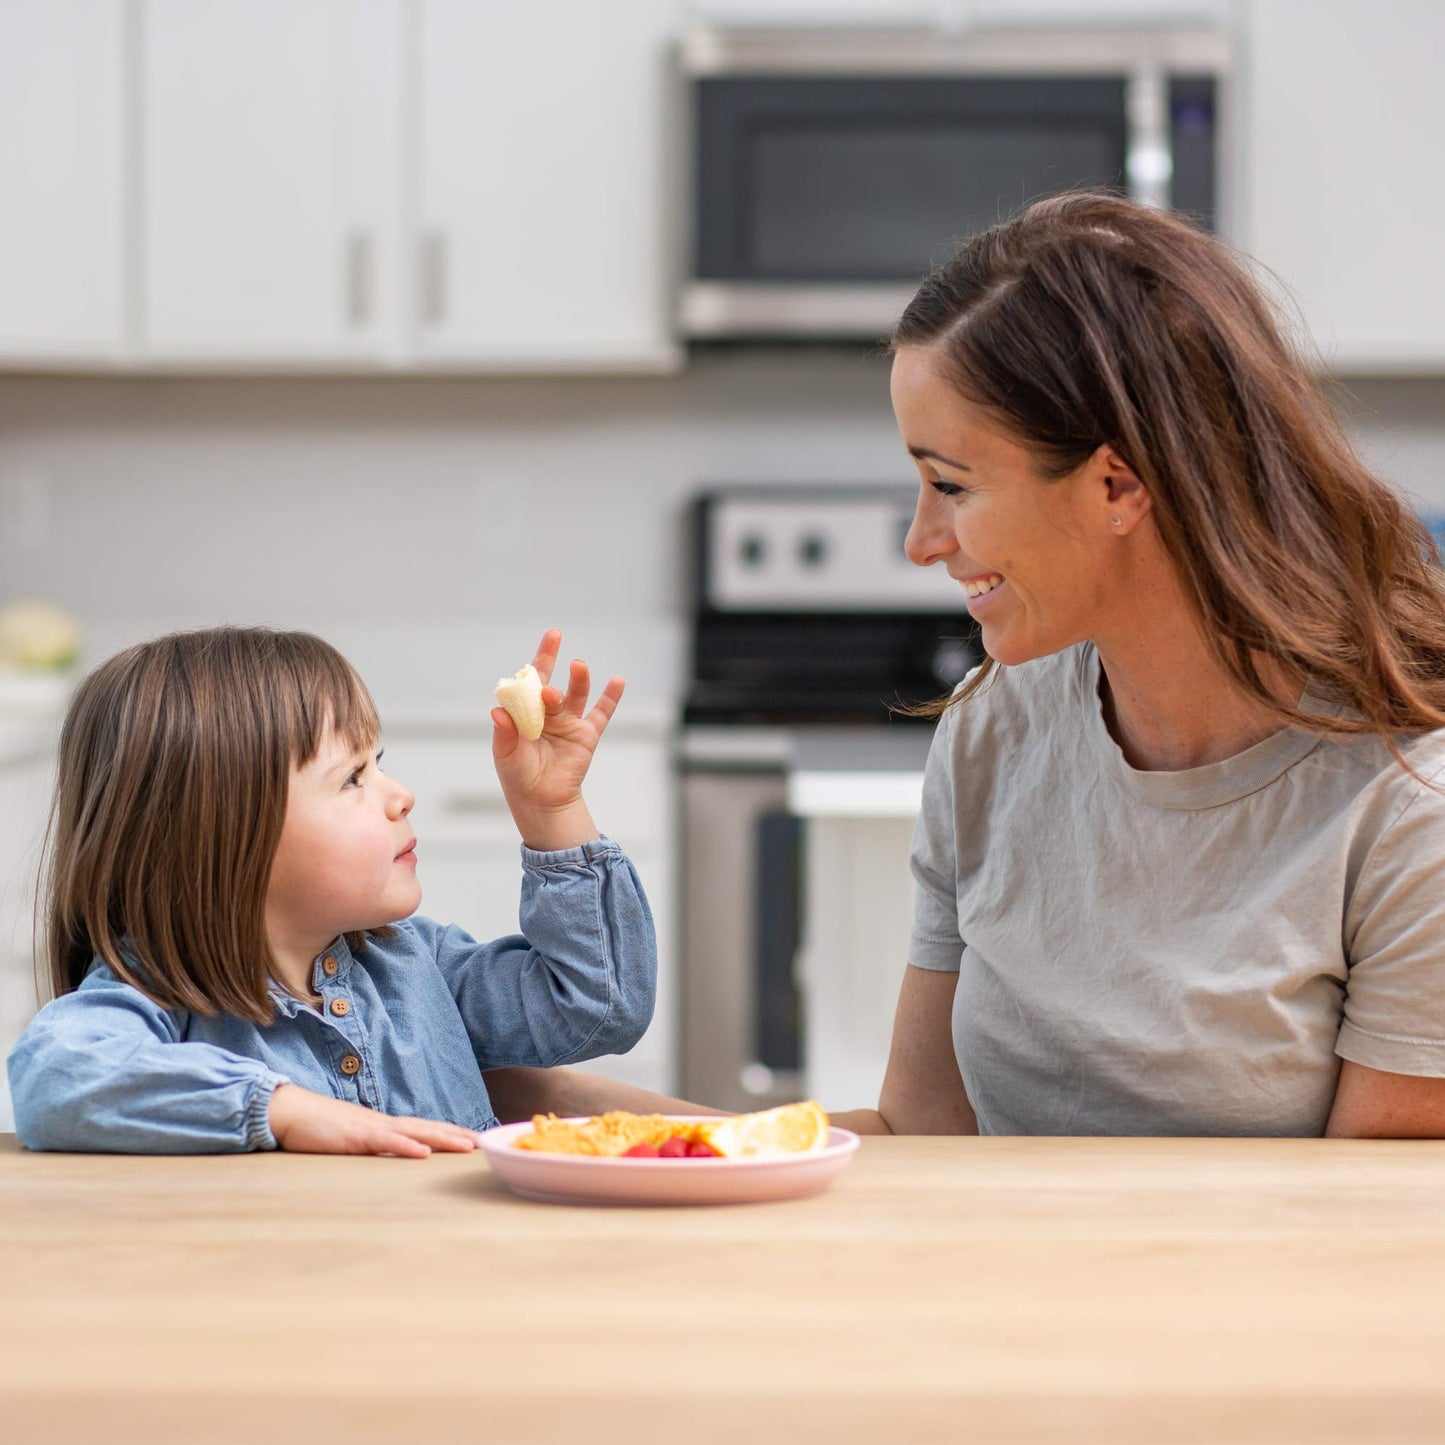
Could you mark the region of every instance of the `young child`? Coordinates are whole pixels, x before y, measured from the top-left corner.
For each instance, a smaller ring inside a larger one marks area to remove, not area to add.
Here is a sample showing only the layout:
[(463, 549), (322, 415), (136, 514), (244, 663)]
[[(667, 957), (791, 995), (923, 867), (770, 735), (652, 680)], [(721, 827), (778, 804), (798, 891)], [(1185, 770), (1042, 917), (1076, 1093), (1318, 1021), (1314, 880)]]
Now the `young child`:
[[(624, 690), (614, 677), (588, 712), (589, 669), (574, 660), (566, 692), (545, 687), (543, 734), (529, 742), (501, 708), (492, 711), (494, 761), (522, 842), (521, 934), (481, 944), (459, 928), (412, 916), (421, 899), (408, 788), (382, 771), (377, 710), (357, 673), (330, 645), (307, 633), (223, 627), (168, 635), (113, 656), (82, 681), (63, 725), (46, 882), (47, 953), (54, 1000), (37, 1014), (8, 1059), (19, 1138), (31, 1149), (177, 1153), (280, 1149), (412, 1156), (475, 1147), (475, 1132), (496, 1124), (481, 1070), (500, 1065), (552, 1065), (630, 1049), (651, 1021), (657, 958), (651, 914), (637, 875), (616, 844), (599, 835), (579, 792), (597, 743)], [(562, 636), (549, 630), (533, 663), (548, 682)]]

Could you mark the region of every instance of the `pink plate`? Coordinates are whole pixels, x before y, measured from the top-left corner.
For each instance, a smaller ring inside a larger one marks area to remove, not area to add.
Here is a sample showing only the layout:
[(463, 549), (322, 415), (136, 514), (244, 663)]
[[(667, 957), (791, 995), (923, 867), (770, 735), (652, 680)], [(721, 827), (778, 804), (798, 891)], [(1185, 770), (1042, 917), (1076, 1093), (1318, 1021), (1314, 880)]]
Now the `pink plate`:
[[(533, 1128), (529, 1121), (487, 1130), (477, 1136), (490, 1166), (508, 1188), (526, 1198), (553, 1203), (658, 1205), (746, 1203), (803, 1197), (823, 1191), (848, 1163), (859, 1144), (858, 1136), (845, 1129), (830, 1127), (828, 1143), (820, 1151), (783, 1157), (748, 1159), (630, 1159), (541, 1153), (516, 1149), (513, 1141)], [(699, 1122), (699, 1116), (666, 1116), (684, 1123)], [(567, 1122), (582, 1123), (586, 1118), (574, 1118)]]

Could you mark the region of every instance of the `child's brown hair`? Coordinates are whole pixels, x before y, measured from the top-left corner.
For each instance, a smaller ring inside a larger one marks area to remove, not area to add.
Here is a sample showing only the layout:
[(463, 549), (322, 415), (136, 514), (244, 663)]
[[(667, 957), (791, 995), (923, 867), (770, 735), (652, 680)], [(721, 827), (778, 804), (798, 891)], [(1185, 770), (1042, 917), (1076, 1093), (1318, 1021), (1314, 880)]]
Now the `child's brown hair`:
[(79, 686), (62, 727), (54, 803), (47, 839), (40, 915), (51, 990), (54, 996), (76, 989), (95, 957), (163, 1006), (207, 1014), (224, 1012), (265, 1024), (274, 1016), (267, 988), (275, 966), (265, 930), (265, 900), (286, 811), (290, 772), (314, 759), (329, 729), (355, 749), (371, 748), (380, 733), (376, 706), (356, 671), (332, 646), (312, 634), (260, 628), (222, 627), (174, 633), (131, 647), (96, 667)]

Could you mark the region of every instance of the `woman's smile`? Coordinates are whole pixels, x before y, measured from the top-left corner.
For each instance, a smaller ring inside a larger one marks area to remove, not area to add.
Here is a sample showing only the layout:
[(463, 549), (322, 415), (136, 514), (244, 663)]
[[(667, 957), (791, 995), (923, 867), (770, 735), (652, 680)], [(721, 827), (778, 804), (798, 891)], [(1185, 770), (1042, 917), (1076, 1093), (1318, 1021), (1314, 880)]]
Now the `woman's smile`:
[(1006, 584), (1005, 578), (996, 573), (976, 574), (958, 581), (966, 596), (970, 612), (976, 612), (976, 606), (985, 608)]

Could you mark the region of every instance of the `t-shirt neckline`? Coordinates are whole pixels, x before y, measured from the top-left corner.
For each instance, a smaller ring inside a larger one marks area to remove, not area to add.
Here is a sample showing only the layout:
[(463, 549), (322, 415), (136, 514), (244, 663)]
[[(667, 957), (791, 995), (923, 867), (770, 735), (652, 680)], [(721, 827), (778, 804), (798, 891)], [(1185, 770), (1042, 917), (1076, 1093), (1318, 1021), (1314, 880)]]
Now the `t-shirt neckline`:
[[(1105, 772), (1127, 792), (1154, 807), (1176, 810), (1200, 810), (1233, 802), (1266, 788), (1321, 744), (1321, 736), (1288, 726), (1233, 756), (1192, 769), (1155, 771), (1136, 769), (1128, 762), (1105, 722), (1100, 687), (1103, 672), (1096, 648), (1087, 643), (1082, 650), (1079, 674), (1081, 701), (1087, 715), (1086, 722), (1094, 752)], [(1308, 682), (1301, 696), (1300, 708), (1327, 715), (1339, 713), (1339, 706)]]

